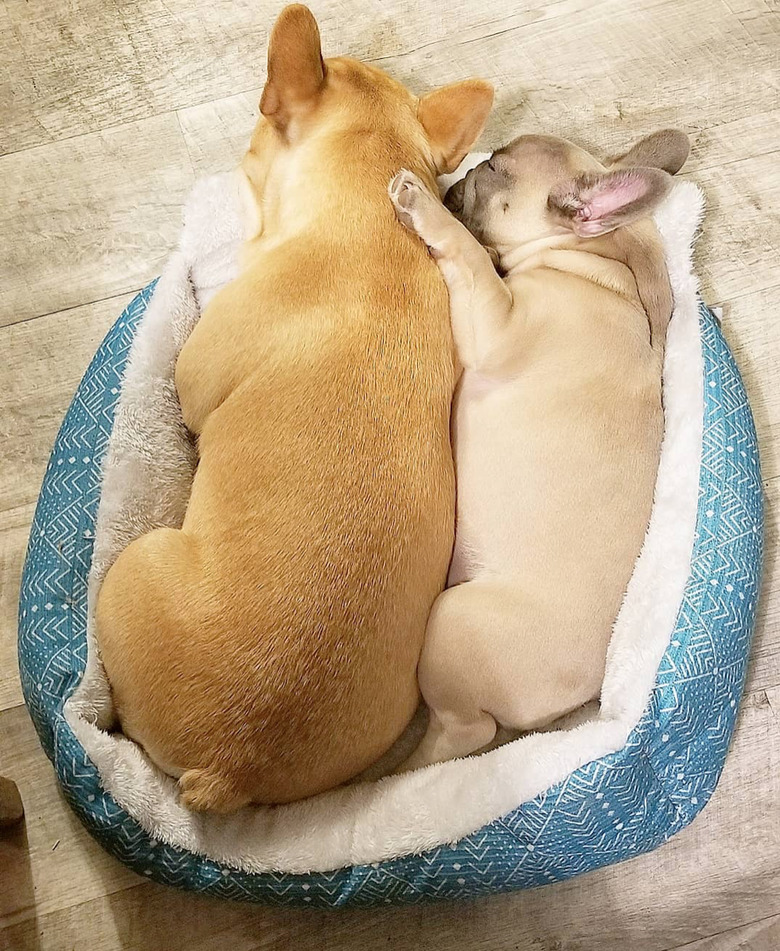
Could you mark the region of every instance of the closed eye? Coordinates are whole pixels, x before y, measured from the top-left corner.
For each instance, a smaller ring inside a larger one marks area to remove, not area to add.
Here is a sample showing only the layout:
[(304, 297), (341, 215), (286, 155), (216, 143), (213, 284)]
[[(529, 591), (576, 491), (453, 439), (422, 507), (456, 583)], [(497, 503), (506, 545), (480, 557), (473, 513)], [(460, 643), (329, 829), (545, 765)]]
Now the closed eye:
[(493, 163), (493, 159), (492, 157), (488, 160), (487, 164), (488, 168), (493, 171), (496, 171), (495, 165)]

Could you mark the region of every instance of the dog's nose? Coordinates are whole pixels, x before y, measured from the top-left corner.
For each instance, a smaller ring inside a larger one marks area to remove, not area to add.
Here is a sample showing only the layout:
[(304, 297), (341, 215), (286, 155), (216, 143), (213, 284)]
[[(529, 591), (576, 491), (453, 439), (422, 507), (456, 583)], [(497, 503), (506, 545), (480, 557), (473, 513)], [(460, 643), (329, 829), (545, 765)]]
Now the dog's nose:
[(449, 188), (444, 198), (444, 204), (452, 214), (457, 217), (462, 213), (463, 207), (463, 201), (465, 190), (466, 179), (464, 178), (457, 182)]

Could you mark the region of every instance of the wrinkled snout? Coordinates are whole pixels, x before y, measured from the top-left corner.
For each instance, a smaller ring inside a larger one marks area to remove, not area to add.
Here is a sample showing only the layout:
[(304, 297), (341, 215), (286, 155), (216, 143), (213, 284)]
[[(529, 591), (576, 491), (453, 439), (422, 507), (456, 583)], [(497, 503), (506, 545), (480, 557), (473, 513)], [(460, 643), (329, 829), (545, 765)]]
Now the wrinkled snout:
[(466, 179), (464, 178), (450, 187), (447, 191), (444, 198), (444, 205), (454, 216), (460, 218), (463, 210), (463, 204), (465, 191)]
[(464, 178), (449, 188), (443, 202), (448, 209), (481, 243), (485, 244), (485, 226), (487, 222), (489, 202), (494, 189), (493, 176), (490, 166), (490, 158), (470, 170)]
[(478, 228), (488, 201), (495, 190), (504, 181), (493, 165), (494, 155), (481, 162), (467, 173), (465, 177), (450, 187), (445, 195), (444, 203), (448, 210), (471, 230)]

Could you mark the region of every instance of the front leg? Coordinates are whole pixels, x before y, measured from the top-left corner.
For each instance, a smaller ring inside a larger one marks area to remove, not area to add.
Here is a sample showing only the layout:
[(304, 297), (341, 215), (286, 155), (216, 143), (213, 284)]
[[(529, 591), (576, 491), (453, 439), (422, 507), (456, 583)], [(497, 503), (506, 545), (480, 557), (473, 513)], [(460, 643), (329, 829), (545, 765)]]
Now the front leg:
[(460, 361), (464, 367), (473, 370), (488, 371), (504, 357), (505, 349), (501, 344), (509, 323), (513, 303), (510, 291), (496, 272), (489, 254), (463, 225), (428, 190), (417, 176), (406, 170), (401, 170), (390, 183), (389, 192), (399, 220), (425, 242), (439, 266), (449, 292), (453, 334)]

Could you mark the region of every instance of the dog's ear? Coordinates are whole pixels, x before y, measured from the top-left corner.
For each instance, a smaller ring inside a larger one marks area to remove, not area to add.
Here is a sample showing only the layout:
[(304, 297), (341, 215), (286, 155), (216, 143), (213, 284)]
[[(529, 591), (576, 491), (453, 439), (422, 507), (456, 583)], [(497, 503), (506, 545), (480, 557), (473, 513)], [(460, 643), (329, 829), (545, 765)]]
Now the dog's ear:
[(580, 237), (593, 237), (604, 234), (631, 223), (641, 218), (650, 216), (671, 188), (672, 180), (669, 174), (657, 168), (628, 168), (602, 173), (588, 173), (556, 187), (549, 195), (548, 206), (558, 219), (567, 225)]
[(315, 105), (324, 83), (325, 69), (322, 57), (318, 26), (310, 10), (301, 4), (292, 4), (282, 11), (273, 27), (269, 42), (267, 79), (260, 103), (260, 112), (283, 134), (288, 135), (291, 121), (303, 115)]
[(493, 86), (481, 80), (472, 79), (442, 87), (420, 99), (418, 107), (418, 118), (426, 133), (432, 149), (437, 174), (445, 174), (455, 170), (478, 138), (485, 124), (493, 102)]
[(649, 135), (640, 140), (625, 154), (612, 158), (606, 163), (607, 167), (615, 168), (646, 167), (660, 169), (672, 175), (677, 173), (687, 160), (690, 150), (690, 142), (688, 136), (680, 130), (666, 129)]

